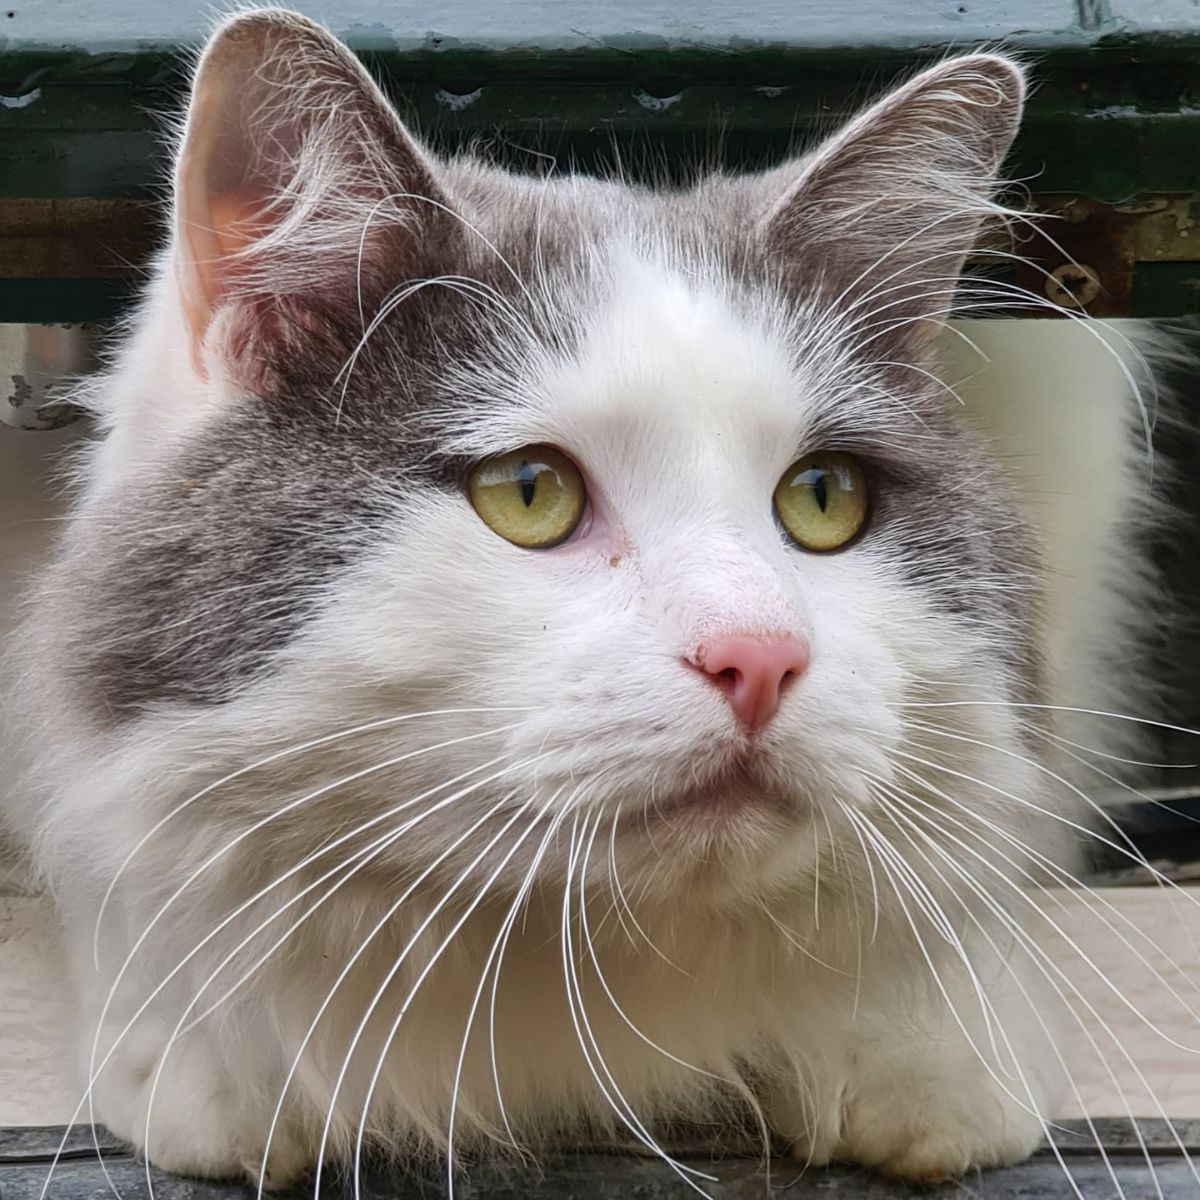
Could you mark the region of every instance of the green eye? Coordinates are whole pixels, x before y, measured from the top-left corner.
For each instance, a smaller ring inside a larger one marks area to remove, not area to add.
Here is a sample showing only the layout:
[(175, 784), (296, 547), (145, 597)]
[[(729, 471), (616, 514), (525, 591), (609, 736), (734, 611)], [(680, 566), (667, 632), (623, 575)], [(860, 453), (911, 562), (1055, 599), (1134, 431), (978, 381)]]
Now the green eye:
[(868, 490), (864, 471), (856, 459), (849, 454), (830, 452), (809, 455), (792, 464), (786, 471), (775, 489), (774, 504), (777, 515), (790, 537), (803, 549), (814, 552), (829, 552), (845, 546), (859, 533), (865, 523), (868, 510)]
[(468, 480), (469, 498), (479, 517), (498, 535), (515, 544), (527, 548), (549, 548), (566, 540), (579, 524), (586, 506), (586, 491), (579, 469), (560, 451), (546, 445), (534, 445), (486, 460), (473, 469)]

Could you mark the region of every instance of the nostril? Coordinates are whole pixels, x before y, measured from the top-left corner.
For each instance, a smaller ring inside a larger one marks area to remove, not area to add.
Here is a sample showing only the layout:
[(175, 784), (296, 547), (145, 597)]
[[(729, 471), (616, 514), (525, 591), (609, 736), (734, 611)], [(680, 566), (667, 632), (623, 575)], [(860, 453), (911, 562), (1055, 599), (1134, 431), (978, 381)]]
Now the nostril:
[(683, 662), (705, 675), (725, 696), (737, 718), (750, 730), (757, 730), (767, 723), (777, 710), (783, 691), (807, 670), (810, 654), (807, 640), (789, 635), (766, 638), (744, 635), (728, 635), (700, 644)]

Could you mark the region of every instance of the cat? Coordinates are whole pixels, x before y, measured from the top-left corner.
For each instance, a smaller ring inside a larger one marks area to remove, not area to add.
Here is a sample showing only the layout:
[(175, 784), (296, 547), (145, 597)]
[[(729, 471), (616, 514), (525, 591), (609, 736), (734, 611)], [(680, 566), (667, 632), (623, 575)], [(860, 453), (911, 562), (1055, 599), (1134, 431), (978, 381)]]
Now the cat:
[[(1086, 813), (1056, 753), (1073, 703), (1099, 709), (1132, 684), (1110, 661), (1141, 568), (1112, 553), (1136, 459), (1128, 348), (1086, 327), (1028, 335), (1111, 350), (1088, 413), (1110, 417), (1084, 460), (1043, 464), (1091, 493), (1077, 502), (1028, 485), (952, 393), (987, 393), (945, 366), (942, 332), (962, 266), (983, 225), (1006, 216), (992, 196), (1024, 103), (1024, 67), (996, 52), (948, 58), (912, 76), (798, 159), (672, 189), (570, 175), (521, 176), (471, 157), (440, 159), (417, 142), (351, 52), (309, 19), (271, 8), (222, 22), (198, 61), (174, 170), (170, 241), (107, 369), (80, 392), (100, 429), (79, 463), (75, 511), (33, 592), (18, 645), (31, 766), (5, 817), (61, 910), (78, 1001), (83, 1108), (166, 1170), (281, 1186), (369, 1148), (448, 1161), (624, 1138), (694, 1182), (665, 1142), (664, 1128), (751, 1125), (808, 1165), (844, 1159), (921, 1181), (1019, 1161), (1036, 1147), (1067, 1083), (1055, 1012), (1064, 988), (1031, 932), (1029, 889), (1073, 875)], [(1024, 419), (1061, 400), (1049, 386), (1021, 394)], [(982, 321), (969, 334), (985, 347), (1005, 332)], [(1099, 474), (1114, 511), (1094, 502)]]

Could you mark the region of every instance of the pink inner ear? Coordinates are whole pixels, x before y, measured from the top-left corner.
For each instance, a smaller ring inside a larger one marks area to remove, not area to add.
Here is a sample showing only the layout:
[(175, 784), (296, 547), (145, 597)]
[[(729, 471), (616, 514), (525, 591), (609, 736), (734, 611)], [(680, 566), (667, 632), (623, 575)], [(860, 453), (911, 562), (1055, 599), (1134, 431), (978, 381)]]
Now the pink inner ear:
[(195, 221), (184, 231), (179, 268), (183, 276), (181, 280), (185, 316), (191, 335), (191, 358), (194, 369), (203, 377), (206, 373), (200, 351), (213, 313), (227, 289), (222, 278), (229, 270), (231, 257), (267, 232), (268, 223), (264, 217), (261, 197), (244, 191), (206, 196), (196, 210), (206, 212), (207, 220), (202, 227)]
[[(402, 200), (413, 194), (445, 201), (430, 165), (361, 64), (326, 31), (296, 14), (266, 8), (231, 18), (215, 34), (199, 64), (175, 178), (176, 272), (195, 370), (204, 377), (207, 356), (218, 355), (229, 378), (245, 386), (270, 376), (272, 355), (290, 362), (295, 332), (305, 327), (305, 304), (329, 305), (333, 288), (354, 296), (365, 290), (368, 303), (382, 298), (396, 273), (431, 274), (430, 259), (442, 256), (453, 231), (437, 215), (439, 209)], [(408, 258), (410, 265), (356, 274), (352, 261), (360, 250), (363, 263)], [(301, 228), (288, 227), (288, 218), (302, 212)], [(270, 235), (287, 225), (286, 245)], [(217, 312), (225, 312), (220, 331), (212, 327)], [(381, 204), (388, 204), (387, 214), (371, 221)], [(369, 228), (372, 245), (359, 245)]]
[(218, 243), (218, 253), (223, 259), (234, 254), (251, 242), (258, 239), (267, 231), (268, 223), (264, 217), (261, 199), (236, 192), (212, 197), (209, 202), (209, 209), (212, 231)]

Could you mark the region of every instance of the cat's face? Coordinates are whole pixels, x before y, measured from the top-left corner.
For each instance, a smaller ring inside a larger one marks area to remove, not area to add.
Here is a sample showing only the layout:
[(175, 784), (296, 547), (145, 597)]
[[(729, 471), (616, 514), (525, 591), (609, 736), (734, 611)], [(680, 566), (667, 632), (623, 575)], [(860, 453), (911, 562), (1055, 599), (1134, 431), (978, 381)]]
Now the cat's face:
[[(420, 820), (385, 852), (411, 870), (440, 858), (456, 870), (489, 845), (503, 875), (519, 881), (543, 844), (542, 875), (561, 878), (573, 855), (617, 860), (630, 887), (658, 892), (699, 882), (734, 894), (811, 872), (819, 839), (862, 837), (849, 813), (870, 813), (875, 786), (902, 785), (906, 754), (923, 755), (913, 703), (1028, 696), (1036, 671), (1024, 537), (991, 464), (957, 426), (930, 369), (930, 328), (943, 310), (1019, 112), (1020, 78), (1004, 60), (982, 57), (942, 65), (889, 98), (808, 159), (750, 179), (711, 179), (689, 192), (658, 195), (606, 181), (517, 179), (473, 164), (434, 164), (416, 148), (349, 57), (317, 29), (261, 19), (232, 25), (203, 60), (178, 177), (174, 279), (159, 299), (185, 315), (176, 332), (203, 405), (139, 444), (136, 406), (114, 418), (116, 451), (98, 459), (112, 520), (70, 563), (96, 597), (76, 646), (95, 705), (123, 723), (181, 710), (246, 757), (369, 724), (310, 769), (259, 789), (261, 804), (331, 785), (304, 813), (312, 843), (392, 811)], [(1017, 728), (998, 708), (960, 717), (963, 735), (1015, 748)], [(954, 749), (973, 775), (992, 751)]]

